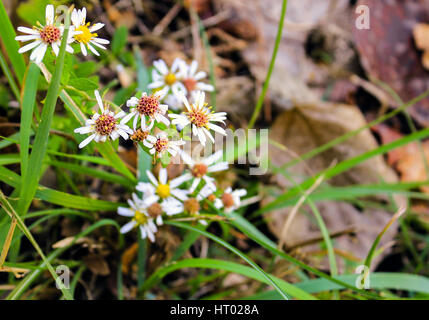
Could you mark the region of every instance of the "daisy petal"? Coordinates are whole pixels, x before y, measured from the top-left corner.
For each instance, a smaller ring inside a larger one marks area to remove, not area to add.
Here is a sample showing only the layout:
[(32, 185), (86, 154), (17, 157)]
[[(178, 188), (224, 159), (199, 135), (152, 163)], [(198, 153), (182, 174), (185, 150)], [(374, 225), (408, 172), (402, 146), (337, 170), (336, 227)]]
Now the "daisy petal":
[(120, 232), (123, 234), (128, 232), (134, 228), (136, 226), (137, 222), (133, 220), (129, 222), (128, 223), (121, 227)]

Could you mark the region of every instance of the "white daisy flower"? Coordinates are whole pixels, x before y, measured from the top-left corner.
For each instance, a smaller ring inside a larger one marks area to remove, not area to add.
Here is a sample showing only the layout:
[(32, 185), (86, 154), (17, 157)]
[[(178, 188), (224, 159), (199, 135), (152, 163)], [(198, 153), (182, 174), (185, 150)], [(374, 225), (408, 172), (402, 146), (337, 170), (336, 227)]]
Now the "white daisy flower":
[(136, 187), (137, 190), (143, 192), (146, 203), (152, 203), (160, 201), (167, 215), (174, 215), (183, 212), (183, 206), (179, 200), (184, 201), (187, 199), (188, 191), (177, 188), (185, 181), (182, 176), (168, 181), (167, 168), (161, 168), (158, 179), (148, 170), (146, 172), (150, 182), (140, 182)]
[(189, 66), (185, 63), (181, 64), (182, 69), (181, 76), (182, 76), (181, 81), (186, 89), (188, 94), (198, 90), (211, 92), (214, 91), (214, 87), (199, 80), (206, 78), (207, 74), (203, 71), (197, 71), (198, 67), (198, 62), (194, 59)]
[(227, 213), (231, 212), (239, 208), (241, 204), (241, 200), (240, 198), (246, 195), (247, 191), (244, 189), (238, 189), (233, 191), (230, 187), (225, 190), (225, 191), (221, 197), (221, 199), (216, 199), (214, 203), (215, 207), (219, 209), (224, 208)]
[(79, 148), (82, 148), (88, 144), (93, 140), (97, 142), (105, 142), (109, 136), (112, 140), (116, 140), (121, 135), (126, 141), (129, 137), (129, 134), (133, 134), (133, 131), (125, 124), (124, 120), (119, 120), (125, 116), (125, 112), (122, 111), (116, 114), (108, 109), (105, 109), (99, 92), (95, 89), (95, 96), (101, 112), (100, 114), (97, 113), (93, 115), (91, 119), (87, 119), (84, 126), (74, 130), (75, 133), (86, 134), (90, 133), (92, 134), (79, 144)]
[(80, 34), (74, 35), (74, 39), (80, 44), (81, 51), (84, 56), (88, 55), (87, 54), (87, 48), (96, 55), (99, 56), (99, 54), (93, 45), (100, 48), (105, 50), (107, 49), (104, 45), (111, 43), (107, 39), (98, 38), (98, 34), (94, 32), (100, 29), (105, 25), (102, 23), (97, 23), (90, 26), (90, 22), (86, 23), (86, 7), (80, 10), (74, 9), (71, 16), (71, 20), (74, 27), (76, 31), (80, 31)]
[(152, 77), (153, 83), (149, 84), (148, 88), (153, 89), (164, 89), (163, 92), (164, 95), (170, 92), (179, 97), (181, 93), (186, 94), (186, 89), (184, 85), (180, 81), (182, 69), (184, 67), (180, 66), (185, 63), (182, 59), (176, 58), (173, 63), (171, 69), (169, 69), (165, 62), (161, 59), (154, 61), (154, 68), (152, 72)]
[[(132, 200), (130, 199), (127, 201), (131, 208), (119, 207), (118, 210), (118, 214), (122, 216), (132, 217), (132, 220), (124, 225), (120, 230), (121, 233), (127, 233), (135, 227), (140, 227), (141, 236), (144, 240), (147, 236), (151, 242), (155, 242), (155, 235), (154, 235), (157, 231), (157, 227), (148, 211), (150, 207), (146, 202), (138, 198), (136, 194), (132, 193)], [(161, 215), (158, 216), (161, 217), (160, 224), (162, 224), (162, 219)]]
[[(30, 60), (41, 63), (48, 47), (51, 46), (55, 55), (58, 56), (64, 30), (64, 26), (56, 26), (55, 24), (54, 5), (46, 5), (46, 22), (45, 26), (38, 23), (39, 27), (33, 27), (32, 29), (25, 27), (18, 27), (17, 30), (26, 34), (27, 35), (19, 35), (15, 37), (15, 40), (24, 42), (34, 40), (34, 41), (22, 47), (17, 52), (22, 53), (31, 50)], [(75, 31), (72, 25), (69, 30), (66, 48), (66, 52), (73, 53), (73, 48), (69, 45), (73, 40), (74, 35), (81, 32), (75, 32)]]
[(149, 96), (144, 92), (141, 98), (134, 97), (130, 98), (127, 102), (127, 106), (130, 107), (130, 113), (126, 116), (127, 122), (134, 116), (133, 124), (133, 128), (136, 129), (138, 120), (139, 116), (141, 120), (141, 127), (145, 126), (146, 117), (150, 119), (149, 129), (151, 129), (155, 121), (163, 123), (167, 126), (169, 126), (170, 122), (167, 117), (164, 116), (168, 110), (168, 106), (164, 104), (160, 104), (160, 97), (163, 93), (164, 90), (160, 90), (162, 91)]
[(181, 148), (178, 147), (186, 143), (181, 139), (177, 141), (170, 141), (167, 136), (164, 132), (160, 132), (156, 137), (150, 136), (147, 137), (147, 141), (145, 145), (150, 148), (149, 153), (152, 155), (156, 154), (159, 159), (166, 152), (170, 153), (174, 157)]
[(206, 184), (212, 191), (212, 192), (216, 191), (216, 186), (214, 183), (215, 179), (207, 175), (210, 173), (221, 171), (228, 169), (228, 162), (223, 162), (215, 163), (223, 157), (223, 152), (224, 151), (220, 150), (206, 158), (199, 161), (195, 161), (192, 157), (185, 152), (181, 150), (179, 153), (184, 162), (188, 165), (191, 172), (184, 175), (184, 179), (190, 180), (193, 179), (193, 182), (189, 190), (190, 193), (193, 193), (200, 183), (202, 179), (206, 182)]
[(194, 103), (190, 104), (184, 94), (182, 97), (183, 102), (187, 110), (181, 114), (171, 114), (169, 115), (172, 119), (172, 124), (178, 125), (183, 128), (188, 125), (192, 125), (192, 131), (193, 135), (198, 137), (202, 145), (205, 145), (207, 136), (214, 144), (214, 139), (212, 135), (209, 131), (209, 128), (223, 135), (226, 135), (225, 130), (219, 126), (210, 122), (220, 122), (224, 124), (224, 120), (226, 119), (226, 112), (219, 112), (215, 113), (211, 111), (211, 107), (207, 107), (207, 103), (205, 103), (205, 94), (202, 90), (195, 93), (194, 99)]

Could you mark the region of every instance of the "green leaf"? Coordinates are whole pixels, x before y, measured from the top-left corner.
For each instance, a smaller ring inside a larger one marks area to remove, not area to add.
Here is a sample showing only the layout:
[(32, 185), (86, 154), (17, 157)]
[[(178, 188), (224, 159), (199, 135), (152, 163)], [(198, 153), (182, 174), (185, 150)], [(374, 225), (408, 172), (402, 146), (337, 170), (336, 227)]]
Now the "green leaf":
[(258, 100), (248, 126), (249, 129), (253, 127), (258, 117), (262, 107), (268, 89), (271, 76), (274, 67), (277, 54), (282, 37), (283, 27), (285, 19), (287, 8), (287, 0), (282, 0), (282, 6), (278, 26), (276, 38), (270, 62), (265, 80), (263, 84), (263, 87), (258, 99)]
[(73, 78), (69, 80), (68, 84), (78, 90), (85, 91), (93, 91), (99, 88), (98, 83), (94, 81), (87, 78)]
[(120, 54), (120, 53), (125, 46), (127, 42), (128, 35), (128, 31), (127, 27), (123, 26), (120, 26), (115, 32), (113, 36), (111, 49), (112, 47), (112, 52), (116, 55)]
[(45, 7), (51, 2), (48, 0), (30, 0), (20, 4), (17, 10), (17, 13), (20, 18), (25, 21), (31, 25), (35, 25), (38, 21), (42, 23), (46, 22), (45, 21)]
[(92, 61), (88, 61), (82, 62), (78, 61), (80, 62), (74, 64), (73, 66), (74, 74), (75, 74), (77, 78), (84, 78), (88, 77), (94, 73), (97, 67), (97, 65), (96, 63)]

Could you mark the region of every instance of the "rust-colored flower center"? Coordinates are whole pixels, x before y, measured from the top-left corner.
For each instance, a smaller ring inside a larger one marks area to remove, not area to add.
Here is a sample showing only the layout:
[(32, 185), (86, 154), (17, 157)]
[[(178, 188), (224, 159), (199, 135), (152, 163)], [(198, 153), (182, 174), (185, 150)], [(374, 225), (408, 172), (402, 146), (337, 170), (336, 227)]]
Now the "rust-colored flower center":
[(116, 120), (113, 116), (109, 115), (101, 115), (95, 122), (95, 129), (98, 134), (103, 135), (108, 135), (114, 131), (116, 127)]
[(149, 134), (149, 131), (143, 130), (140, 128), (135, 131), (134, 132), (130, 137), (130, 138), (132, 141), (141, 142), (145, 140)]
[(160, 137), (162, 138), (158, 138), (154, 145), (155, 150), (159, 153), (160, 153), (166, 150), (168, 146), (168, 142), (169, 142), (167, 138), (166, 138)]
[(191, 111), (187, 113), (187, 116), (190, 122), (194, 124), (196, 126), (200, 128), (203, 127), (207, 127), (208, 121), (208, 114), (202, 110), (193, 107)]
[(145, 115), (151, 117), (153, 117), (158, 110), (159, 106), (159, 102), (158, 98), (152, 95), (150, 96), (143, 96), (139, 101), (138, 106), (137, 104), (137, 109), (140, 114)]
[(194, 177), (199, 178), (203, 177), (207, 172), (208, 168), (205, 164), (201, 163), (199, 164), (195, 164), (192, 169), (192, 174)]
[(195, 79), (191, 78), (187, 78), (187, 79), (182, 80), (183, 85), (184, 85), (188, 92), (194, 91), (195, 90), (197, 85), (197, 81)]
[(228, 193), (224, 193), (221, 199), (225, 208), (228, 208), (233, 206), (234, 204), (234, 200), (232, 195)]
[(150, 217), (155, 218), (163, 213), (163, 211), (161, 205), (158, 203), (153, 203), (152, 205), (148, 207), (147, 211)]
[(209, 202), (214, 202), (216, 200), (216, 196), (214, 194), (210, 194), (207, 198), (207, 200), (211, 201)]
[(199, 212), (200, 208), (200, 205), (198, 200), (194, 198), (190, 198), (184, 202), (184, 207), (185, 211), (191, 214), (195, 214)]
[(59, 40), (61, 35), (60, 30), (58, 27), (51, 25), (46, 25), (40, 32), (40, 36), (42, 41), (46, 43), (51, 44), (58, 41)]

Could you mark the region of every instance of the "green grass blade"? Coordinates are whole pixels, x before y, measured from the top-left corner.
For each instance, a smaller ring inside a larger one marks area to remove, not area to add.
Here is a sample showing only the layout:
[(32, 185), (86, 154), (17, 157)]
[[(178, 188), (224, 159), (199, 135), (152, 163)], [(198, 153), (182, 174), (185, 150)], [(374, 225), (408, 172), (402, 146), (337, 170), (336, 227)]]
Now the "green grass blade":
[[(413, 274), (399, 273), (376, 272), (370, 274), (370, 287), (374, 290), (397, 290), (429, 294), (429, 278)], [(341, 289), (340, 286), (325, 279), (319, 279), (314, 279), (294, 284), (297, 287), (307, 292), (313, 294), (333, 290)], [(272, 290), (273, 291), (266, 292), (246, 298), (247, 299), (269, 299), (267, 300), (282, 299), (276, 291)], [(336, 278), (353, 286), (358, 276), (357, 274), (341, 275)]]
[[(147, 286), (152, 287), (169, 273), (185, 268), (193, 268), (216, 269), (236, 273), (261, 282), (270, 285), (272, 284), (255, 269), (236, 263), (222, 260), (212, 259), (192, 258), (194, 259), (186, 259), (171, 263), (156, 270), (147, 280)], [(296, 286), (276, 277), (269, 275), (278, 285), (283, 290), (293, 297), (304, 300), (316, 300), (316, 298), (302, 290), (297, 288)]]
[(216, 108), (216, 81), (214, 67), (213, 58), (211, 49), (206, 30), (198, 14), (196, 13), (194, 8), (190, 5), (190, 13), (193, 17), (198, 23), (199, 31), (201, 37), (206, 53), (207, 59), (209, 63), (209, 73), (210, 83), (214, 89), (210, 94), (210, 101), (214, 111)]
[[(122, 245), (123, 238), (121, 234), (119, 233), (120, 227), (115, 221), (108, 219), (104, 219), (95, 223), (74, 237), (73, 241), (65, 246), (57, 249), (50, 253), (47, 258), (47, 262), (51, 263), (55, 259), (57, 258), (68, 249), (79, 239), (89, 234), (95, 230), (101, 227), (108, 226), (113, 226), (117, 229), (120, 236), (120, 242)], [(6, 300), (18, 300), (28, 287), (42, 274), (43, 270), (46, 266), (46, 262), (43, 262), (38, 269), (34, 270), (27, 275), (12, 291), (7, 297)]]
[[(115, 170), (123, 175), (129, 179), (134, 183), (136, 183), (136, 179), (133, 174), (128, 168), (118, 155), (114, 149), (110, 141), (103, 143), (98, 143), (96, 147), (99, 152), (109, 163)], [(59, 94), (60, 99), (64, 102), (65, 107), (72, 113), (82, 126), (85, 122), (85, 116), (70, 96), (65, 90), (61, 90)], [(51, 77), (48, 70), (42, 64), (42, 70), (46, 79), (49, 83)]]
[(206, 237), (211, 239), (219, 244), (223, 246), (238, 256), (245, 261), (251, 266), (267, 280), (269, 284), (273, 286), (279, 293), (284, 299), (288, 300), (288, 295), (272, 280), (270, 276), (265, 273), (259, 266), (250, 259), (243, 253), (228, 243), (216, 236), (212, 234), (202, 230), (196, 228), (186, 224), (175, 222), (166, 222), (166, 224), (172, 225), (178, 227), (194, 231)]
[[(49, 262), (41, 249), (21, 218), (7, 200), (2, 191), (0, 191), (0, 201), (4, 209), (11, 217), (17, 221), (18, 226), (32, 244), (42, 259), (44, 264), (46, 265), (53, 278), (58, 282), (59, 279), (55, 271), (52, 266)], [(73, 300), (73, 298), (68, 290), (61, 286), (60, 285), (60, 289), (64, 295), (67, 300)]]
[(372, 298), (378, 299), (378, 296), (374, 295), (358, 289), (348, 284), (326, 274), (296, 259), (282, 251), (276, 248), (276, 244), (270, 240), (258, 230), (249, 222), (238, 214), (232, 212), (230, 213), (224, 213), (212, 206), (213, 209), (220, 215), (224, 215), (231, 218), (230, 223), (233, 225), (251, 239), (275, 255), (280, 257), (289, 262), (296, 265), (301, 268), (318, 276), (329, 280), (340, 285), (344, 288), (348, 288), (360, 293), (365, 296)]
[[(333, 167), (325, 170), (313, 177), (308, 179), (299, 185), (299, 187), (305, 190), (311, 186), (314, 180), (321, 176), (323, 174), (327, 180), (350, 169), (359, 164), (371, 158), (388, 152), (392, 150), (407, 144), (416, 140), (422, 139), (429, 136), (429, 129), (427, 128), (399, 139), (391, 143), (379, 146), (379, 147), (352, 158), (345, 160)], [(273, 201), (259, 210), (257, 211), (260, 213), (280, 208), (282, 207), (282, 203), (290, 197), (299, 193), (298, 187), (294, 187), (278, 197)]]
[(429, 89), (420, 95), (387, 114), (378, 118), (355, 130), (349, 132), (343, 135), (328, 142), (317, 148), (311, 150), (298, 158), (296, 158), (285, 164), (273, 172), (283, 169), (283, 170), (293, 166), (305, 160), (310, 159), (323, 152), (328, 150), (333, 147), (355, 136), (361, 132), (385, 121), (408, 109), (410, 107), (424, 99), (429, 95)]
[[(362, 185), (340, 186), (342, 187), (326, 186), (308, 196), (312, 201), (317, 202), (329, 200), (354, 200), (361, 197), (366, 197), (381, 194), (386, 195), (401, 194), (411, 198), (426, 200), (429, 200), (429, 195), (418, 192), (412, 192), (407, 190), (416, 189), (420, 187), (429, 185), (429, 181), (423, 181), (419, 182), (411, 182), (390, 184)], [(293, 206), (299, 199), (299, 195), (295, 195), (288, 199), (277, 204), (282, 207)], [(272, 196), (278, 197), (277, 193)]]
[[(115, 211), (120, 206), (126, 206), (123, 203), (113, 202), (95, 199), (73, 195), (63, 192), (40, 186), (38, 186), (36, 190), (35, 197), (42, 200), (58, 205), (69, 208), (91, 211)], [(21, 184), (21, 177), (12, 171), (0, 166), (0, 181), (1, 181), (15, 188), (20, 188)]]
[(110, 164), (115, 170), (123, 175), (128, 178), (131, 182), (131, 183), (136, 184), (137, 180), (134, 175), (128, 168), (122, 160), (118, 155), (110, 142), (111, 141), (108, 141), (104, 143), (99, 143), (97, 144), (97, 148), (100, 153)]
[(115, 183), (120, 184), (129, 188), (134, 187), (134, 184), (128, 179), (122, 176), (108, 172), (103, 170), (99, 170), (79, 164), (75, 164), (67, 162), (58, 161), (52, 160), (47, 160), (46, 163), (55, 167), (66, 169), (79, 174), (83, 174), (97, 178), (101, 179), (101, 180)]
[[(333, 246), (332, 242), (330, 238), (329, 232), (319, 211), (314, 203), (310, 198), (311, 192), (308, 196), (305, 191), (301, 189), (290, 175), (286, 171), (285, 173), (287, 177), (293, 184), (295, 186), (299, 189), (301, 196), (305, 196), (305, 201), (310, 207), (315, 217), (321, 231), (322, 236), (325, 243), (328, 254), (329, 265), (330, 265), (331, 276), (335, 277), (338, 273), (335, 255)], [(321, 179), (314, 182), (314, 186), (318, 186), (324, 179), (323, 175), (318, 178)]]
[(61, 77), (63, 70), (68, 36), (70, 23), (70, 11), (68, 11), (66, 15), (64, 32), (59, 52), (53, 77), (48, 89), (44, 105), (42, 112), (41, 119), (35, 138), (33, 151), (28, 162), (32, 169), (23, 177), (23, 183), (26, 187), (21, 189), (20, 195), (20, 199), (18, 203), (18, 210), (19, 214), (24, 215), (27, 211), (36, 192), (41, 172), (43, 160), (47, 148), (49, 137), (49, 133), (59, 93)]
[(369, 270), (371, 266), (371, 262), (374, 255), (376, 249), (381, 239), (385, 233), (394, 222), (404, 213), (406, 209), (402, 206), (389, 221), (383, 229), (377, 236), (371, 247), (365, 260), (365, 266), (367, 266)]
[(20, 161), (20, 156), (17, 154), (1, 154), (0, 157), (0, 165), (6, 165), (10, 164), (19, 163)]
[(269, 82), (271, 77), (272, 72), (274, 68), (276, 58), (278, 50), (282, 37), (283, 27), (287, 9), (287, 0), (283, 0), (282, 5), (279, 23), (273, 51), (270, 63), (261, 93), (259, 97), (255, 108), (251, 118), (249, 122), (248, 128), (251, 129), (254, 125), (258, 117), (264, 102), (265, 96), (269, 86)]
[(31, 131), (32, 117), (35, 104), (36, 100), (36, 96), (40, 71), (38, 67), (35, 63), (30, 63), (24, 79), (23, 87), (22, 108), (21, 112), (20, 135), (20, 144), (21, 166), (21, 175), (26, 177), (27, 172), (29, 152), (29, 148)]
[(18, 101), (20, 101), (20, 98), (19, 89), (12, 74), (6, 61), (1, 51), (0, 52), (0, 66), (4, 73), (8, 81), (13, 93)]
[(7, 52), (9, 58), (13, 66), (16, 76), (20, 83), (22, 83), (26, 67), (24, 59), (22, 55), (18, 53), (19, 46), (16, 40), (15, 41), (16, 34), (12, 24), (8, 16), (2, 1), (0, 1), (0, 37), (4, 45)]

